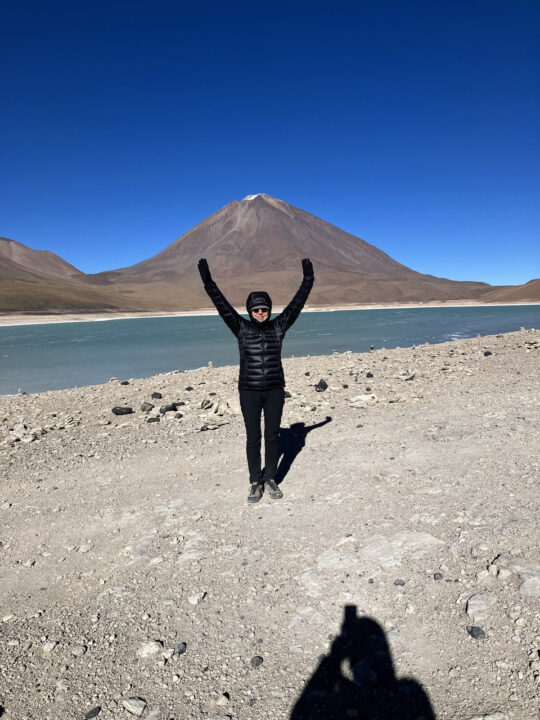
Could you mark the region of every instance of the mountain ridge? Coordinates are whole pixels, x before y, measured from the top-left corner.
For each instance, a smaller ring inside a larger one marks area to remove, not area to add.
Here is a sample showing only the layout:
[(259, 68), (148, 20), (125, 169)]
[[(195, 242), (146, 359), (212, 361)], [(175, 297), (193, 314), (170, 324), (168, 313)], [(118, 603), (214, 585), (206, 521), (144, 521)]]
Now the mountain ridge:
[(42, 311), (50, 300), (52, 311), (72, 311), (80, 297), (81, 310), (115, 309), (126, 311), (176, 311), (202, 309), (211, 306), (196, 270), (197, 259), (206, 256), (214, 277), (230, 301), (237, 306), (242, 306), (248, 293), (255, 287), (268, 289), (276, 305), (285, 305), (297, 288), (301, 278), (300, 259), (309, 256), (315, 265), (316, 281), (310, 300), (311, 306), (449, 301), (466, 300), (501, 302), (507, 296), (515, 302), (525, 299), (540, 300), (540, 283), (533, 280), (522, 286), (496, 286), (474, 281), (456, 281), (420, 273), (400, 263), (375, 246), (310, 213), (264, 193), (259, 193), (228, 203), (184, 233), (158, 253), (133, 265), (93, 274), (84, 273), (49, 251), (36, 251), (7, 238), (0, 242), (0, 278), (4, 278), (0, 292), (0, 311), (31, 310), (34, 305)]

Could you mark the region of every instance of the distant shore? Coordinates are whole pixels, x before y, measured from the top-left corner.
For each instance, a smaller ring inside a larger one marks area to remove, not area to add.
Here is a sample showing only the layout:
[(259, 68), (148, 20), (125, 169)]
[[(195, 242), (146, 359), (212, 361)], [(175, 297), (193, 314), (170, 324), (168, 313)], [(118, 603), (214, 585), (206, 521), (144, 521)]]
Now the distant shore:
[[(85, 322), (141, 318), (206, 316), (215, 314), (216, 310), (212, 308), (203, 308), (194, 310), (170, 312), (145, 311), (70, 313), (0, 313), (0, 326), (11, 326), (60, 323)], [(351, 310), (405, 309), (455, 307), (496, 307), (540, 305), (538, 301), (507, 303), (485, 303), (463, 300), (464, 301), (393, 304), (375, 304), (331, 305), (308, 307), (303, 312), (327, 312)], [(280, 305), (272, 309), (275, 315), (283, 309)], [(237, 307), (237, 312), (245, 314), (245, 308)]]

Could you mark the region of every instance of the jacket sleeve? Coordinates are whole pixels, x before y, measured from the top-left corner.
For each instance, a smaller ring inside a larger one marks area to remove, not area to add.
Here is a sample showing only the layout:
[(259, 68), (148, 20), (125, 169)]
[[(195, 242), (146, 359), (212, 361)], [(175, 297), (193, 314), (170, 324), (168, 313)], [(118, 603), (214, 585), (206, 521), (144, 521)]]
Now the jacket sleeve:
[(284, 333), (291, 327), (298, 317), (303, 308), (313, 286), (314, 280), (314, 275), (304, 277), (298, 290), (292, 300), (282, 312), (275, 320), (279, 325)]
[(242, 318), (230, 304), (219, 289), (216, 283), (213, 280), (203, 286), (205, 290), (211, 299), (219, 314), (236, 337), (238, 337)]

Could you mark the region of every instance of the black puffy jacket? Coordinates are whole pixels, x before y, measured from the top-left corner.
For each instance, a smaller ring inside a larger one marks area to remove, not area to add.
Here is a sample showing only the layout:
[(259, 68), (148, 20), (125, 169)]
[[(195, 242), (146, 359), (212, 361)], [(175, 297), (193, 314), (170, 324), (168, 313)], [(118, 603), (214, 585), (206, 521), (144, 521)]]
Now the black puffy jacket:
[[(287, 331), (297, 319), (308, 297), (314, 282), (314, 276), (304, 276), (299, 289), (291, 301), (283, 311), (273, 319), (268, 319), (261, 323), (253, 319), (247, 320), (238, 313), (225, 298), (213, 280), (204, 285), (206, 291), (222, 318), (237, 338), (240, 352), (240, 368), (238, 388), (243, 389), (265, 390), (273, 388), (284, 388), (285, 380), (281, 360), (281, 349), (284, 336)], [(245, 305), (251, 319), (251, 308), (266, 304), (271, 311), (271, 298), (265, 291), (251, 292)]]

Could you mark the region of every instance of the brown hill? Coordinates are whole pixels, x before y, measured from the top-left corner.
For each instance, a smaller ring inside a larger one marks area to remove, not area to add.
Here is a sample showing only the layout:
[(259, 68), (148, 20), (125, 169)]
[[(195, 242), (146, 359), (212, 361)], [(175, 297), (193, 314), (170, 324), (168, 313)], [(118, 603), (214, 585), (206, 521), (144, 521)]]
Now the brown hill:
[(0, 277), (15, 280), (43, 281), (44, 279), (57, 280), (64, 282), (69, 282), (84, 278), (85, 274), (65, 261), (57, 255), (47, 250), (35, 250), (13, 240), (0, 237)]
[(35, 250), (8, 238), (0, 238), (0, 312), (61, 312), (113, 310), (121, 309), (124, 304), (124, 297), (115, 295), (114, 289), (102, 289), (98, 286), (100, 281), (90, 281), (97, 287), (87, 287), (90, 277), (50, 251)]
[(158, 254), (133, 266), (87, 276), (51, 252), (33, 250), (11, 240), (0, 239), (0, 311), (15, 311), (134, 310), (167, 311), (190, 310), (211, 306), (201, 284), (197, 270), (197, 261), (202, 255), (208, 259), (214, 277), (233, 304), (242, 306), (250, 290), (265, 289), (271, 293), (276, 306), (286, 304), (298, 286), (301, 274), (300, 258), (311, 257), (316, 269), (316, 282), (310, 301), (311, 306), (328, 305), (473, 300), (493, 302), (517, 302), (538, 294), (537, 280), (520, 287), (496, 288), (482, 282), (458, 282), (419, 273), (399, 263), (374, 246), (307, 212), (267, 195), (259, 194), (231, 202), (184, 234)]
[(536, 302), (540, 302), (540, 279), (534, 279), (524, 284), (517, 286), (511, 286), (495, 288), (482, 295), (482, 301), (486, 302), (501, 303), (525, 302), (529, 301)]

